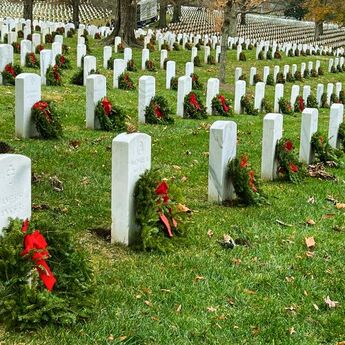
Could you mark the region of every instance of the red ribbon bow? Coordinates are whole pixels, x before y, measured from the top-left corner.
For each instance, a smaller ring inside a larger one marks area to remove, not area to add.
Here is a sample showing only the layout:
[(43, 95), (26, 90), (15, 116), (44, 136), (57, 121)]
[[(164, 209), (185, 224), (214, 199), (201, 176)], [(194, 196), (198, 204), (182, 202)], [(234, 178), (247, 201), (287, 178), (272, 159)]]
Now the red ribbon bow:
[(218, 98), (221, 103), (223, 109), (226, 114), (229, 110), (229, 106), (226, 104), (226, 100), (224, 96), (222, 95), (220, 95), (219, 98)]
[(197, 110), (201, 110), (200, 104), (199, 104), (195, 93), (192, 93), (190, 96), (189, 101)]
[[(155, 191), (156, 194), (162, 198), (162, 202), (165, 207), (168, 203), (170, 199), (169, 200), (168, 189), (168, 185), (166, 181), (162, 181), (158, 186)], [(169, 237), (172, 239), (173, 235), (170, 222), (167, 216), (163, 213), (162, 208), (160, 208), (159, 211), (159, 215), (160, 219), (165, 226), (166, 229)], [(174, 228), (177, 228), (177, 224), (176, 220), (172, 217), (172, 224)], [(169, 208), (169, 212), (171, 215), (171, 208)]]
[[(28, 255), (32, 252), (32, 260), (36, 263), (36, 268), (42, 281), (48, 290), (51, 292), (56, 282), (56, 279), (45, 260), (49, 258), (49, 253), (47, 249), (47, 243), (43, 235), (37, 229), (31, 234), (26, 234), (24, 238), (24, 249), (20, 255), (23, 256)], [(28, 219), (23, 222), (22, 231), (24, 233), (26, 233), (29, 227), (29, 221)]]
[(108, 99), (106, 98), (108, 97), (104, 97), (102, 101), (102, 105), (105, 113), (107, 114), (105, 115), (109, 115), (110, 114), (112, 110), (112, 106)]

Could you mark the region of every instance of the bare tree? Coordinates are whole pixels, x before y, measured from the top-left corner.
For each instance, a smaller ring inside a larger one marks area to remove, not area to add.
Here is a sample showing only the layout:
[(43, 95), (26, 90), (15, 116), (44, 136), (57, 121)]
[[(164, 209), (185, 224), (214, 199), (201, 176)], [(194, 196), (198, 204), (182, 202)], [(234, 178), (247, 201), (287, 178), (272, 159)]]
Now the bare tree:
[(33, 20), (33, 4), (34, 0), (24, 0), (23, 17), (25, 19), (27, 19), (31, 20), (31, 24)]

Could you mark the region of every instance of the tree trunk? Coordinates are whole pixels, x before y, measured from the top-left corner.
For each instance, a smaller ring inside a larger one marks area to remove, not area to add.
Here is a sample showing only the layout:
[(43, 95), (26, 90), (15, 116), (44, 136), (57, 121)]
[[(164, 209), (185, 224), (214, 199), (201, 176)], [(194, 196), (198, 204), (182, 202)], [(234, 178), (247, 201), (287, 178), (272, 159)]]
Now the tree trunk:
[(314, 36), (315, 40), (319, 40), (321, 35), (323, 35), (324, 31), (323, 24), (325, 22), (321, 21), (320, 21), (315, 23), (315, 34)]
[(76, 29), (80, 28), (79, 27), (79, 12), (80, 0), (72, 0), (73, 16), (73, 22), (75, 26)]
[(33, 0), (24, 0), (24, 6), (23, 15), (24, 19), (28, 20), (28, 18), (31, 22), (31, 26), (32, 25), (33, 17)]
[(114, 37), (118, 36), (122, 38), (122, 41), (129, 45), (136, 45), (135, 33), (134, 32), (137, 27), (137, 5), (136, 0), (115, 0), (118, 4), (117, 12), (114, 12), (115, 23), (115, 27), (112, 33), (106, 40), (106, 44), (114, 44)]
[(226, 83), (226, 64), (227, 60), (228, 40), (230, 36), (236, 36), (237, 28), (237, 15), (235, 3), (235, 0), (228, 0), (225, 7), (224, 16), (224, 21), (222, 29), (222, 41), (221, 48), (220, 61), (219, 78), (221, 83)]
[(244, 12), (241, 12), (240, 20), (240, 24), (242, 25), (246, 25), (246, 14), (248, 13)]
[(160, 3), (160, 14), (159, 27), (161, 28), (165, 28), (167, 26), (166, 15), (167, 9), (167, 5), (165, 1), (161, 0)]
[(173, 23), (177, 23), (180, 22), (181, 15), (182, 13), (181, 6), (182, 5), (178, 4), (174, 6), (173, 17), (172, 21)]

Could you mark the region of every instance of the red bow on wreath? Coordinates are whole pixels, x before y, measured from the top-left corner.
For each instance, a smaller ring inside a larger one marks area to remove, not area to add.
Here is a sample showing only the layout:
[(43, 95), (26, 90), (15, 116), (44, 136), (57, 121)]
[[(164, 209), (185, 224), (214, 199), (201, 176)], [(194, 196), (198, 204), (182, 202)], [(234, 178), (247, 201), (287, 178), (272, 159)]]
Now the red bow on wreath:
[(225, 112), (227, 113), (229, 111), (229, 107), (226, 103), (226, 100), (224, 96), (222, 95), (220, 95), (219, 98), (219, 100), (221, 104), (224, 111)]
[(105, 113), (107, 114), (105, 115), (109, 115), (110, 114), (112, 110), (112, 106), (110, 102), (107, 98), (108, 97), (104, 97), (102, 101), (102, 105)]
[[(26, 234), (24, 238), (24, 249), (20, 255), (23, 256), (32, 253), (32, 260), (36, 263), (36, 268), (42, 281), (48, 290), (51, 292), (56, 282), (56, 279), (53, 274), (45, 260), (48, 259), (49, 255), (47, 248), (47, 243), (43, 235), (36, 229), (32, 234)], [(23, 222), (22, 231), (24, 233), (26, 233), (29, 227), (29, 221), (28, 219)]]
[(159, 106), (160, 105), (155, 105), (154, 108), (155, 116), (158, 118), (162, 118), (163, 116), (163, 114)]
[(189, 101), (197, 110), (201, 110), (200, 104), (199, 104), (196, 96), (193, 92), (190, 96)]
[(9, 73), (15, 78), (16, 76), (14, 69), (11, 65), (9, 65), (9, 64), (5, 66), (5, 70)]
[[(169, 188), (167, 183), (165, 182), (167, 181), (162, 181), (158, 186), (155, 191), (156, 194), (161, 197), (163, 206), (167, 205), (169, 201), (168, 188)], [(159, 208), (159, 216), (167, 231), (169, 237), (172, 239), (173, 235), (170, 222), (168, 218), (164, 213), (164, 212), (163, 208)], [(177, 228), (177, 224), (176, 220), (172, 217), (172, 224), (174, 228)], [(171, 215), (171, 208), (168, 208), (168, 215)]]

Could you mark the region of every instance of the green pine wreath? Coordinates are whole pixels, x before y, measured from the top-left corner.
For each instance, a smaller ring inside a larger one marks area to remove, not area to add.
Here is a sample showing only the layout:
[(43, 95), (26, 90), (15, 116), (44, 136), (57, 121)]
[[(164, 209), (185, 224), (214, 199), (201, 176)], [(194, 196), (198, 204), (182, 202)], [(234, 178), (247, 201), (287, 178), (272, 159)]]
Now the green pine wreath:
[(156, 96), (151, 99), (150, 104), (146, 107), (145, 112), (145, 122), (151, 124), (170, 124), (174, 123), (174, 119), (171, 115), (171, 111), (165, 98), (161, 96)]
[(15, 79), (18, 75), (22, 73), (22, 70), (20, 66), (18, 65), (14, 65), (11, 63), (9, 64), (7, 64), (2, 72), (3, 84), (4, 85), (15, 85)]
[(55, 64), (54, 66), (49, 66), (46, 73), (46, 85), (49, 86), (61, 86), (62, 84), (62, 80), (60, 71), (58, 65)]
[(134, 195), (135, 212), (136, 222), (139, 228), (139, 235), (135, 246), (143, 250), (154, 250), (165, 251), (172, 248), (173, 243), (177, 240), (181, 240), (186, 232), (186, 215), (191, 211), (182, 204), (182, 197), (180, 191), (174, 184), (162, 179), (159, 173), (154, 170), (147, 170), (140, 178), (135, 186)]
[(341, 161), (339, 159), (342, 154), (341, 150), (334, 149), (320, 132), (315, 132), (317, 133), (314, 133), (311, 139), (311, 145), (313, 152), (314, 150), (316, 160), (322, 163), (328, 164), (332, 162), (333, 162), (337, 164)]
[(345, 122), (344, 122), (340, 125), (338, 133), (338, 140), (340, 144), (340, 148), (345, 152)]
[(29, 68), (39, 68), (40, 64), (40, 63), (36, 56), (32, 51), (31, 53), (27, 53), (25, 59), (25, 66)]
[[(88, 256), (71, 235), (71, 231), (58, 231), (49, 224), (42, 224), (38, 227), (15, 219), (3, 232), (3, 236), (0, 236), (0, 322), (6, 325), (8, 329), (17, 329), (22, 330), (39, 329), (48, 325), (70, 326), (91, 316), (94, 306), (95, 300), (94, 296), (95, 286), (93, 275)], [(34, 257), (40, 253), (45, 256), (45, 261), (56, 280), (52, 288), (45, 285), (39, 274), (40, 267)], [(32, 236), (40, 240), (40, 244), (46, 243), (48, 252), (42, 253), (41, 247), (37, 245), (34, 250), (25, 251), (27, 245), (26, 236)]]
[(212, 100), (212, 115), (221, 116), (230, 116), (233, 114), (233, 110), (228, 99), (226, 99), (224, 95), (218, 94)]
[(203, 119), (207, 118), (207, 116), (206, 109), (202, 103), (200, 96), (196, 93), (192, 91), (187, 95), (185, 96), (184, 103), (184, 118), (197, 119)]
[(107, 97), (103, 97), (97, 104), (95, 110), (95, 115), (99, 122), (101, 130), (108, 131), (113, 131), (120, 132), (126, 130), (126, 123), (127, 117), (124, 113), (122, 109), (118, 107), (114, 107), (108, 99)]
[(71, 67), (70, 61), (63, 55), (58, 54), (55, 59), (55, 62), (58, 67), (58, 68), (65, 69), (70, 69)]
[(62, 136), (62, 127), (60, 121), (59, 116), (56, 111), (55, 108), (51, 102), (42, 100), (35, 103), (32, 108), (32, 119), (35, 125), (38, 132), (43, 139), (56, 139)]
[(119, 85), (119, 89), (126, 90), (134, 90), (135, 88), (135, 87), (134, 83), (129, 74), (130, 73), (124, 72), (119, 77), (119, 82), (118, 80)]
[(278, 142), (276, 148), (276, 152), (275, 156), (278, 162), (277, 167), (277, 173), (279, 178), (283, 180), (288, 181), (295, 183), (301, 182), (304, 178), (306, 174), (306, 171), (303, 164), (299, 160), (296, 153), (294, 151), (294, 146), (293, 142), (289, 139), (282, 138)]
[(228, 166), (228, 177), (233, 185), (235, 192), (240, 203), (247, 206), (260, 204), (264, 202), (265, 198), (262, 193), (259, 186), (257, 177), (255, 176), (255, 172), (250, 167), (248, 160), (248, 156), (244, 155), (240, 158), (242, 159), (235, 158), (229, 161)]

